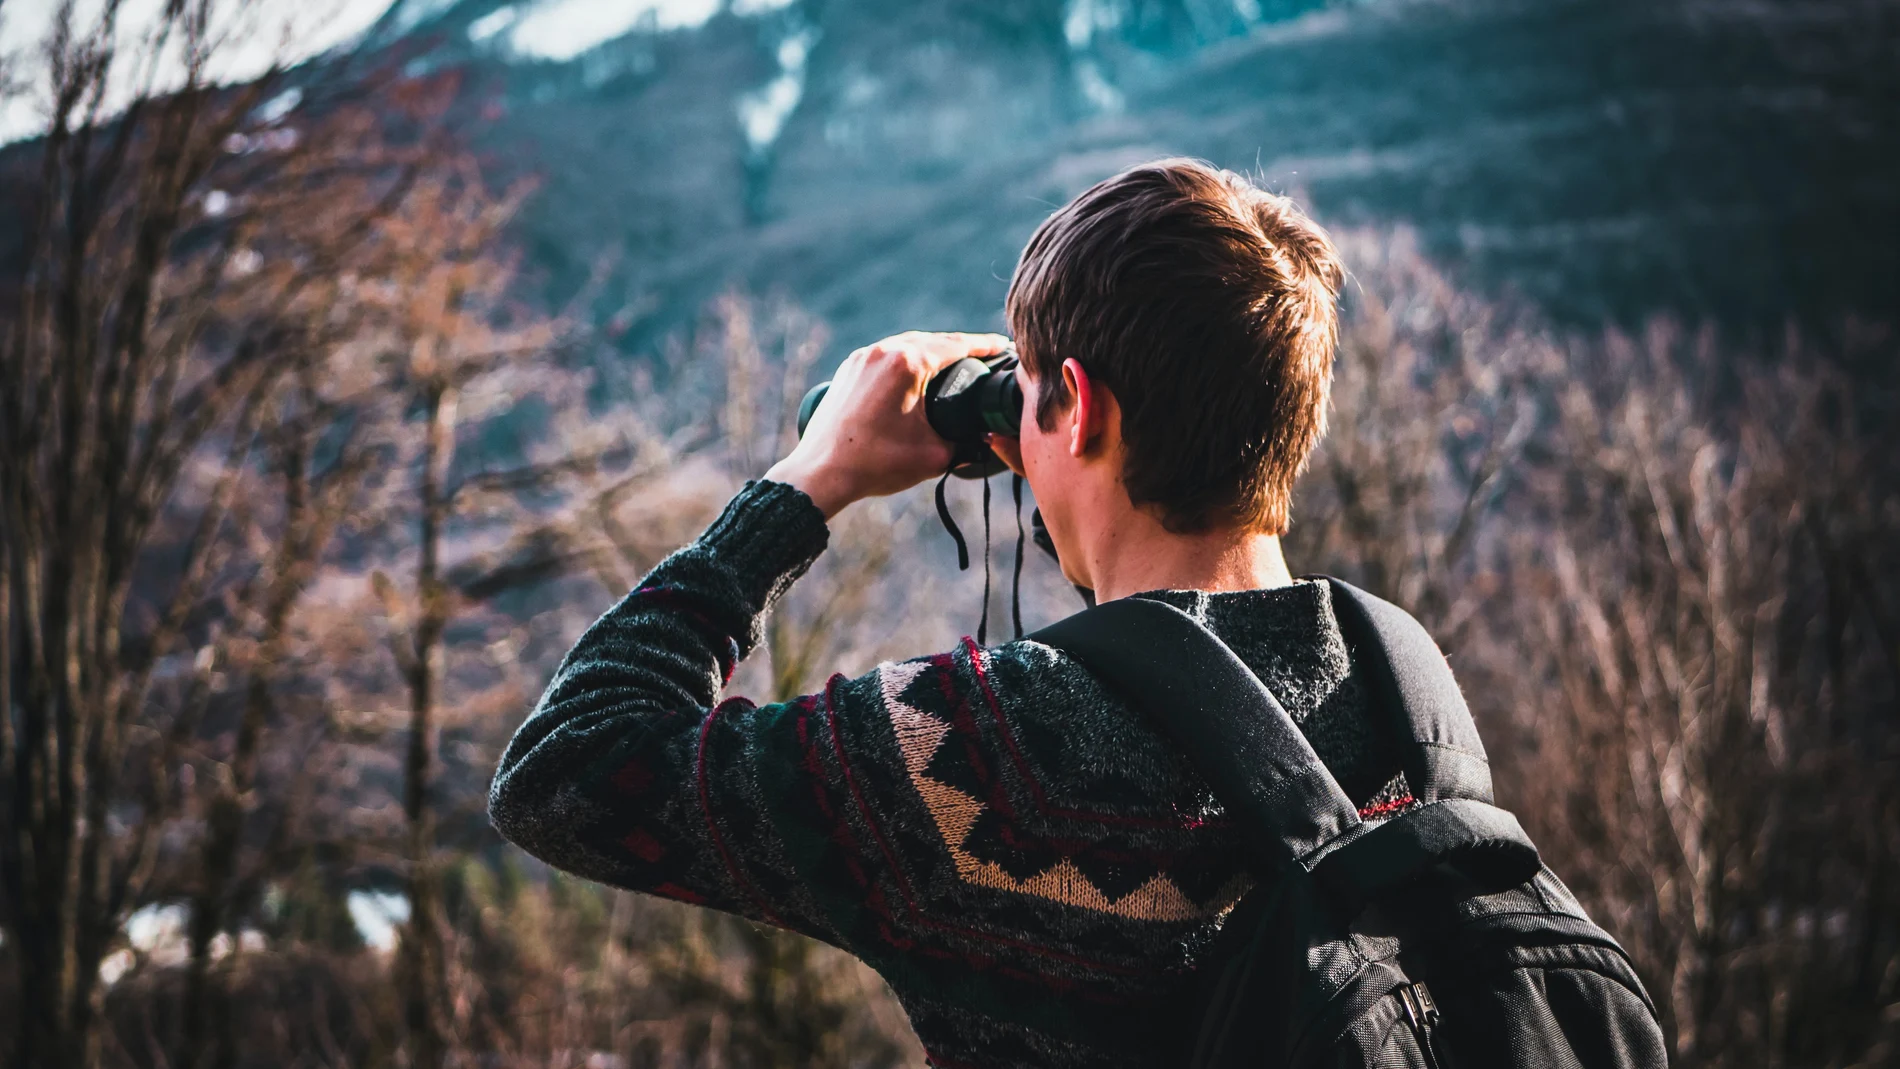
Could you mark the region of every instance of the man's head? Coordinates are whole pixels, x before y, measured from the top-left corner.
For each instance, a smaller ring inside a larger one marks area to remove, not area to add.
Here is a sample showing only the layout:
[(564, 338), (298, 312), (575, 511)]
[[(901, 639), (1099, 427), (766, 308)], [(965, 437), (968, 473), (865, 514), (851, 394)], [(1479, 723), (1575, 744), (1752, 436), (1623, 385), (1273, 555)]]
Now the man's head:
[(1023, 360), (1027, 402), (1021, 440), (1024, 467), (1060, 547), (1071, 499), (1109, 472), (1129, 500), (1177, 535), (1226, 530), (1278, 535), (1287, 527), (1292, 486), (1323, 431), (1337, 331), (1335, 305), (1344, 274), (1330, 238), (1287, 199), (1264, 192), (1237, 174), (1189, 159), (1168, 159), (1130, 169), (1087, 190), (1042, 223), (1024, 250), (1009, 292), (1006, 315)]

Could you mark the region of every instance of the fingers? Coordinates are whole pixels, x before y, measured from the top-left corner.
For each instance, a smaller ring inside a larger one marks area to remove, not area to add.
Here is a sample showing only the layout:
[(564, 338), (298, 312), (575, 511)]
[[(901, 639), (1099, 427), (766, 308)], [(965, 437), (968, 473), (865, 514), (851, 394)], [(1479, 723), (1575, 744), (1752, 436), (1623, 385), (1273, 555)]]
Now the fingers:
[(1013, 340), (1005, 335), (994, 333), (975, 333), (971, 334), (953, 333), (948, 337), (960, 339), (967, 345), (966, 355), (975, 356), (990, 356), (1003, 352), (1013, 344)]
[[(865, 362), (903, 362), (926, 380), (937, 372), (963, 358), (991, 356), (1004, 351), (1012, 342), (1004, 335), (989, 333), (937, 332), (910, 331), (884, 339), (858, 352), (865, 354)], [(859, 353), (853, 353), (851, 358), (856, 359)]]
[(1018, 475), (1026, 475), (1022, 462), (1020, 440), (1016, 438), (1003, 435), (993, 434), (988, 436), (987, 443), (996, 456), (1013, 472)]
[(948, 366), (971, 355), (962, 335), (955, 333), (919, 332), (912, 331), (899, 336), (908, 352), (912, 353), (918, 368), (926, 379)]

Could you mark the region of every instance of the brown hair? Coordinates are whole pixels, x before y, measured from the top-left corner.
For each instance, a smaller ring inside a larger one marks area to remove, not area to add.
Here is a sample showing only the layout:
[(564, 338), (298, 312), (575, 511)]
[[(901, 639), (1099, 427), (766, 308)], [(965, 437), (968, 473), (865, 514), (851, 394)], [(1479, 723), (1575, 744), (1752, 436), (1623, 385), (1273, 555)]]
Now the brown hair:
[[(1226, 521), (1274, 535), (1287, 529), (1292, 485), (1323, 432), (1337, 335), (1336, 300), (1344, 275), (1330, 237), (1286, 198), (1262, 191), (1242, 176), (1193, 159), (1165, 159), (1131, 169), (1094, 185), (1043, 222), (1023, 251), (1008, 294), (1006, 316), (1029, 373), (1040, 384), (1060, 383), (1063, 360), (1077, 358), (1090, 377), (1110, 390), (1121, 406), (1125, 488), (1136, 505), (1155, 505), (1167, 529), (1186, 534)], [(1035, 415), (1044, 430), (1070, 402), (1064, 390), (1044, 388)]]

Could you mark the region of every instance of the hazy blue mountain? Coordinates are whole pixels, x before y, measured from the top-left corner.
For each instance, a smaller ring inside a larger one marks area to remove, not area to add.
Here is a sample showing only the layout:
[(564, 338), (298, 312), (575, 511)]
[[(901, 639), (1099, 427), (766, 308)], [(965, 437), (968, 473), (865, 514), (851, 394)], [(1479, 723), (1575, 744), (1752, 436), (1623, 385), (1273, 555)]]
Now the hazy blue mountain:
[(1670, 310), (1743, 324), (1893, 315), (1899, 268), (1900, 5), (1888, 0), (1586, 0), (1314, 3), (1259, 0), (757, 0), (675, 29), (656, 18), (568, 57), (529, 47), (529, 18), (543, 35), (561, 10), (473, 1), (394, 11), (377, 43), (416, 53), (418, 65), (466, 65), (484, 146), (499, 162), (539, 172), (545, 184), (521, 230), (553, 300), (570, 294), (596, 263), (612, 263), (612, 279), (593, 311), (634, 347), (681, 323), (726, 286), (789, 293), (856, 341), (904, 327), (993, 326), (1021, 242), (1052, 206), (1120, 166), (1165, 153), (1200, 155), (1306, 195), (1329, 223), (1408, 223), (1471, 285), (1522, 294), (1558, 317), (1579, 323)]

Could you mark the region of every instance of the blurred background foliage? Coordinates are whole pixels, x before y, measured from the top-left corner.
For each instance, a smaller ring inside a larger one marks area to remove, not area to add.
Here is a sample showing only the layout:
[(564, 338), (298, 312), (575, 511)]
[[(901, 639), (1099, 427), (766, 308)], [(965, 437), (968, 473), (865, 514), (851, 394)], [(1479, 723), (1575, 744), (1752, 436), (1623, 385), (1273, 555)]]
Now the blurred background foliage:
[[(1164, 153), (1198, 153), (1300, 194), (1337, 233), (1352, 271), (1330, 433), (1300, 488), (1288, 552), (1296, 570), (1341, 574), (1414, 609), (1447, 647), (1490, 742), (1502, 795), (1588, 906), (1633, 952), (1683, 1066), (1880, 1066), (1900, 1058), (1900, 369), (1893, 336), (1897, 7), (1871, 0), (1790, 3), (1184, 0), (633, 3), (398, 2), (347, 45), (233, 81), (216, 72), (264, 4), (195, 0), (154, 9), (53, 6), (50, 36), (4, 59), (7, 112), (36, 120), (0, 157), (0, 695), (0, 1032), (10, 1065), (83, 1066), (899, 1066), (922, 1059), (879, 979), (838, 951), (721, 916), (563, 878), (498, 841), (483, 805), (495, 758), (577, 631), (786, 449), (795, 399), (849, 348), (901, 328), (994, 328), (1015, 253), (1043, 213), (1121, 166)], [(734, 690), (774, 699), (956, 640), (982, 607), (921, 493), (858, 505), (835, 521), (830, 552), (780, 609)], [(1024, 578), (1030, 627), (1076, 606), (1052, 565), (1032, 558)], [(969, 487), (953, 502), (966, 532), (984, 527)], [(1014, 522), (997, 516), (1000, 577)]]

